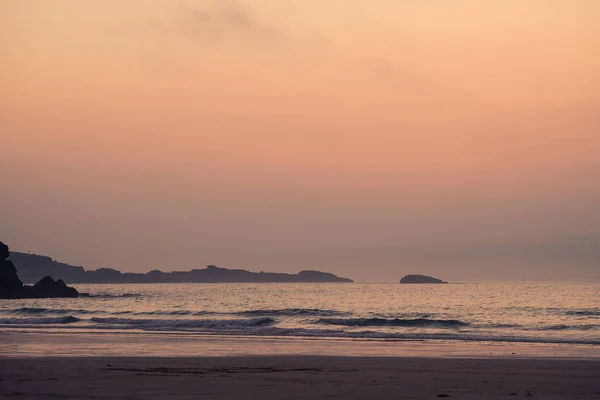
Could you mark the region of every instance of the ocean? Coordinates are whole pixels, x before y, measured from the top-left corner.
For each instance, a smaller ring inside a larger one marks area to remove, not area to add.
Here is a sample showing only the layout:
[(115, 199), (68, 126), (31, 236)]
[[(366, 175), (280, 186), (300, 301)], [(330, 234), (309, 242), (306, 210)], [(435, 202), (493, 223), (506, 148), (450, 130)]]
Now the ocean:
[(436, 341), (534, 343), (600, 346), (600, 284), (596, 283), (454, 283), (443, 285), (361, 284), (266, 283), (262, 284), (167, 284), (73, 285), (81, 292), (88, 292), (90, 296), (73, 299), (0, 300), (0, 332), (73, 333), (97, 332), (152, 334), (165, 334), (240, 337), (254, 337), (372, 341)]

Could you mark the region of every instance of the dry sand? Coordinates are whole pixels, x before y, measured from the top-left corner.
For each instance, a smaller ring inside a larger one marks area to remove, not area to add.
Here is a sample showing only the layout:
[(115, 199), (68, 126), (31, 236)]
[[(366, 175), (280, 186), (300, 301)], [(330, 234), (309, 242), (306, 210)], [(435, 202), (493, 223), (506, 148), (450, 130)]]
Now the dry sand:
[(19, 399), (314, 399), (329, 398), (352, 399), (512, 399), (525, 397), (535, 399), (600, 399), (600, 361), (546, 358), (530, 359), (473, 358), (336, 357), (318, 356), (252, 356), (248, 357), (176, 358), (142, 357), (134, 358), (98, 357), (76, 358), (0, 358), (0, 397)]

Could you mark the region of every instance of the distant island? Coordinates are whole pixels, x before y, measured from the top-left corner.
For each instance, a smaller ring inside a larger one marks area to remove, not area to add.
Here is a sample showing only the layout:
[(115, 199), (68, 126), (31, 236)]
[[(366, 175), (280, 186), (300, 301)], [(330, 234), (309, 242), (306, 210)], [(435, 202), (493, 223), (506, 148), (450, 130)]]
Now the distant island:
[(308, 282), (337, 283), (354, 282), (350, 279), (341, 277), (329, 273), (311, 270), (302, 271), (297, 274), (261, 272), (251, 272), (246, 270), (221, 268), (211, 265), (203, 269), (193, 269), (189, 271), (181, 271), (165, 272), (154, 270), (147, 273), (124, 273), (111, 268), (102, 268), (94, 270), (86, 270), (80, 266), (74, 266), (52, 260), (50, 257), (16, 252), (11, 252), (9, 258), (15, 265), (22, 281), (30, 283), (35, 282), (48, 275), (61, 279), (67, 283), (206, 283), (261, 282)]
[(419, 275), (407, 275), (400, 279), (400, 284), (447, 284), (448, 282), (429, 276)]

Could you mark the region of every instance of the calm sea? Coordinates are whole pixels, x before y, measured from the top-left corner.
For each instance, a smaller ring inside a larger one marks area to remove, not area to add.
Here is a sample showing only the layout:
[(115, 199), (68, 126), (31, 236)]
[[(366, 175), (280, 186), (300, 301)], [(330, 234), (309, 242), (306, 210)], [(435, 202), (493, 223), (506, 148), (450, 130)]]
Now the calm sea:
[(344, 338), (387, 341), (413, 339), (488, 342), (564, 343), (600, 345), (600, 283), (460, 283), (443, 285), (355, 284), (162, 284), (74, 285), (80, 292), (89, 292), (92, 296), (73, 299), (0, 300), (0, 331), (73, 332), (90, 331), (168, 333), (188, 335), (227, 335), (337, 339)]

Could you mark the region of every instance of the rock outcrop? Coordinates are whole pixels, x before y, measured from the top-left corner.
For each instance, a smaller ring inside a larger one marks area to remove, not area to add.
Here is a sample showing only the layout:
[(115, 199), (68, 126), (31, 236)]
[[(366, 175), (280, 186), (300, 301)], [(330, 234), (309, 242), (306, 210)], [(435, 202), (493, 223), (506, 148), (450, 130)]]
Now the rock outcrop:
[(0, 241), (0, 298), (5, 299), (36, 298), (78, 297), (79, 293), (76, 289), (69, 287), (60, 279), (56, 281), (48, 275), (32, 286), (24, 285), (18, 276), (17, 270), (12, 261), (6, 259), (10, 255), (8, 246)]
[(23, 284), (17, 274), (17, 270), (13, 263), (9, 260), (5, 260), (9, 257), (9, 247), (0, 241), (0, 297), (9, 298), (16, 296), (23, 291)]
[(401, 284), (447, 284), (448, 282), (429, 276), (419, 275), (405, 275), (400, 281)]
[(50, 298), (63, 297), (78, 297), (79, 294), (77, 290), (73, 288), (66, 285), (62, 279), (54, 280), (51, 276), (46, 276), (39, 281), (31, 287), (30, 294), (32, 294), (36, 297)]

